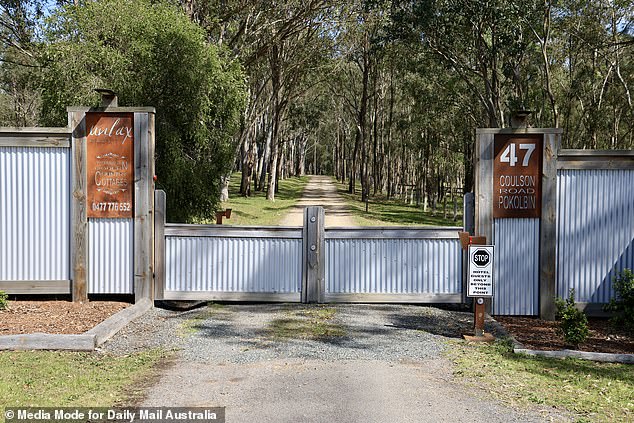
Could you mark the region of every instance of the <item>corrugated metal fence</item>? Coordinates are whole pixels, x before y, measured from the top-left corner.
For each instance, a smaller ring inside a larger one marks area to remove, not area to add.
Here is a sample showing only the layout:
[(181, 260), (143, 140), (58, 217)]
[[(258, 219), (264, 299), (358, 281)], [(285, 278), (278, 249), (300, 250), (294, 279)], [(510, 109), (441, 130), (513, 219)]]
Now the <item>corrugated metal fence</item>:
[(0, 289), (10, 293), (69, 293), (72, 274), (70, 263), (71, 250), (70, 231), (70, 195), (71, 177), (70, 134), (67, 128), (0, 128)]
[(634, 170), (578, 169), (563, 169), (558, 171), (558, 241), (557, 296), (567, 297), (569, 289), (574, 288), (577, 301), (587, 303), (606, 303), (613, 297), (612, 282), (614, 275), (625, 268), (634, 269)]
[(445, 303), (462, 301), (462, 252), (457, 233), (463, 228), (346, 228), (346, 229), (325, 229), (325, 301), (375, 301), (432, 302)]
[[(72, 278), (70, 213), (72, 176), (70, 134), (67, 128), (32, 128), (17, 130), (0, 130), (0, 289), (15, 293), (69, 293)], [(578, 302), (605, 303), (613, 297), (612, 280), (617, 271), (634, 267), (634, 155), (629, 153), (617, 164), (615, 154), (584, 152), (560, 154), (557, 184), (557, 296), (566, 296), (570, 288), (575, 288)], [(328, 301), (460, 302), (462, 298), (462, 257), (456, 228), (333, 228), (324, 230), (324, 298)], [(164, 299), (248, 299), (299, 301), (305, 248), (303, 228), (248, 228), (182, 225), (165, 225), (163, 262), (165, 266)], [(493, 238), (496, 248), (495, 314), (537, 314), (539, 305), (539, 249), (540, 225), (537, 219), (500, 219), (493, 222)], [(88, 221), (88, 289), (90, 293), (134, 293), (134, 222), (128, 219)]]
[[(20, 128), (16, 129), (0, 129), (0, 290), (17, 294), (67, 294), (71, 292), (72, 269), (71, 262), (71, 218), (72, 154), (70, 146), (71, 135), (69, 128)], [(132, 219), (108, 219), (98, 220), (88, 219), (88, 293), (133, 294), (133, 242), (134, 232)]]
[[(164, 288), (156, 290), (163, 299), (301, 301), (304, 240), (305, 232), (302, 228), (240, 227), (209, 225), (186, 225), (164, 224), (164, 263), (157, 267), (157, 272), (164, 272)], [(325, 230), (325, 251), (322, 258), (325, 262), (325, 300), (351, 302), (462, 302), (462, 257), (458, 236), (458, 228), (434, 228), (430, 229), (410, 228), (340, 228)]]
[(493, 303), (493, 313), (497, 315), (536, 315), (539, 311), (539, 239), (540, 223), (539, 219), (494, 219), (494, 234), (495, 256), (494, 269), (495, 281)]
[(165, 278), (164, 299), (202, 299), (292, 301), (300, 301), (302, 268), (302, 228), (263, 227), (259, 228), (210, 225), (184, 225), (166, 224), (165, 229)]
[(70, 151), (66, 148), (10, 147), (0, 147), (0, 280), (11, 281), (27, 280), (36, 281), (53, 281), (70, 280)]
[(88, 293), (93, 294), (134, 294), (134, 259), (133, 254), (134, 232), (134, 219), (89, 219), (88, 224), (89, 235), (88, 258), (89, 269), (88, 280)]

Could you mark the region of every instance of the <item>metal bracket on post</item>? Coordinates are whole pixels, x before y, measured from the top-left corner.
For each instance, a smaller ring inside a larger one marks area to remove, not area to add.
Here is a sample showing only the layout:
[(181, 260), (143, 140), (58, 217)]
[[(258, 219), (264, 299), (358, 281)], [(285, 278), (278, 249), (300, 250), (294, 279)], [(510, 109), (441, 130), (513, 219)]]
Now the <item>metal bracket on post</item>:
[(323, 257), (325, 248), (324, 233), (324, 227), (325, 215), (323, 207), (315, 206), (311, 206), (304, 209), (302, 279), (302, 288), (301, 297), (302, 303), (324, 303), (325, 285), (324, 275), (325, 273), (325, 263)]

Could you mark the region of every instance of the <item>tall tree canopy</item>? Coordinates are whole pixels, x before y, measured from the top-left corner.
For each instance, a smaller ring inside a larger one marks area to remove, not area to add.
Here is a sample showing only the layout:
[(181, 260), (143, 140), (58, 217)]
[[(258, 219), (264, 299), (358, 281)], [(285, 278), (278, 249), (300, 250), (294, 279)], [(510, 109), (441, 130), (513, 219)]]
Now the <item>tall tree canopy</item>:
[(234, 149), (234, 136), (238, 129), (245, 102), (244, 79), (238, 62), (226, 59), (225, 52), (207, 42), (204, 30), (189, 20), (182, 10), (169, 3), (144, 0), (104, 0), (79, 6), (69, 5), (54, 13), (44, 31), (45, 49), (40, 59), (45, 66), (42, 75), (42, 123), (49, 125), (65, 125), (67, 105), (98, 105), (99, 97), (93, 88), (106, 87), (118, 92), (120, 105), (150, 105), (156, 107), (156, 164), (159, 186), (168, 192), (168, 216), (173, 220), (191, 220), (211, 217), (219, 198), (220, 176), (230, 171)]
[[(158, 181), (169, 193), (170, 219), (196, 220), (210, 216), (216, 204), (219, 185), (233, 169), (242, 170), (241, 193), (246, 196), (262, 190), (273, 201), (279, 179), (308, 172), (333, 174), (363, 199), (373, 195), (402, 198), (432, 208), (473, 188), (473, 142), (476, 127), (508, 127), (511, 114), (519, 109), (531, 109), (530, 125), (537, 127), (563, 127), (563, 148), (634, 149), (634, 3), (626, 0), (496, 0), (281, 0), (273, 3), (261, 0), (131, 0), (72, 1), (4, 0), (0, 28), (0, 120), (6, 124), (65, 124), (65, 106), (98, 102), (94, 87), (103, 86), (119, 91), (122, 104), (157, 106)], [(47, 26), (40, 25), (43, 3), (54, 12)]]

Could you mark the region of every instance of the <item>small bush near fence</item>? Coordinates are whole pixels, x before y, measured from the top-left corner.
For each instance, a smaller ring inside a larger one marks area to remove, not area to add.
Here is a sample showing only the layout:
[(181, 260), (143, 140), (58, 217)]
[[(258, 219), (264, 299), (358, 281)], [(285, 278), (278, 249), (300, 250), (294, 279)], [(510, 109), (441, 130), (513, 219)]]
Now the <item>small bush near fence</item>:
[(624, 269), (620, 274), (614, 277), (613, 287), (615, 292), (615, 297), (605, 306), (605, 310), (615, 313), (612, 319), (613, 324), (618, 325), (622, 325), (630, 331), (634, 331), (634, 273), (629, 269)]
[(574, 288), (569, 290), (569, 296), (565, 301), (559, 297), (555, 301), (557, 309), (556, 319), (560, 321), (559, 325), (559, 329), (563, 336), (566, 343), (575, 348), (586, 340), (589, 334), (587, 317), (584, 313), (576, 308), (574, 296), (575, 292)]
[(8, 293), (7, 295), (4, 291), (0, 291), (0, 310), (3, 310), (8, 309), (9, 304), (8, 299)]

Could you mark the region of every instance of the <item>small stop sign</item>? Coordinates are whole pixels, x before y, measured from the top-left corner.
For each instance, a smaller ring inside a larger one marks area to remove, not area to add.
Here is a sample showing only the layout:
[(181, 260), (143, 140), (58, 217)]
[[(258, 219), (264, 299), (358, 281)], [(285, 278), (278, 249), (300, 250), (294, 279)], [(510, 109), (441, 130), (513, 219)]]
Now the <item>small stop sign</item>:
[(490, 255), (488, 251), (481, 249), (480, 249), (475, 252), (473, 256), (473, 260), (476, 265), (480, 267), (484, 267), (488, 265), (490, 260)]

